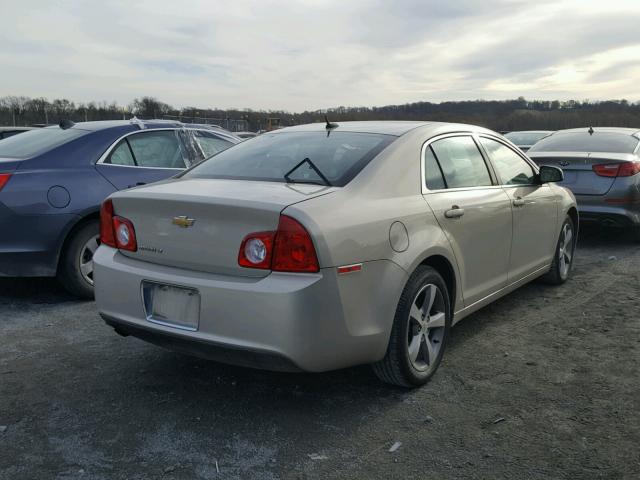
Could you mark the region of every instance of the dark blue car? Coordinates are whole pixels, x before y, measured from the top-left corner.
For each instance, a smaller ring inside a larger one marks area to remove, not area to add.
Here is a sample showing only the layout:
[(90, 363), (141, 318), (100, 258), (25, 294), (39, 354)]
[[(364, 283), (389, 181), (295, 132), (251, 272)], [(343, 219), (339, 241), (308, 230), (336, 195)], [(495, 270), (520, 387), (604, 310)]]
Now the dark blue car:
[(0, 141), (0, 276), (56, 276), (69, 291), (78, 296), (89, 298), (93, 297), (93, 253), (98, 246), (99, 230), (99, 210), (102, 201), (114, 191), (165, 179), (198, 162), (241, 141), (225, 130), (190, 126), (182, 123), (163, 121), (133, 121), (107, 121), (76, 123), (64, 121), (58, 126), (34, 130)]

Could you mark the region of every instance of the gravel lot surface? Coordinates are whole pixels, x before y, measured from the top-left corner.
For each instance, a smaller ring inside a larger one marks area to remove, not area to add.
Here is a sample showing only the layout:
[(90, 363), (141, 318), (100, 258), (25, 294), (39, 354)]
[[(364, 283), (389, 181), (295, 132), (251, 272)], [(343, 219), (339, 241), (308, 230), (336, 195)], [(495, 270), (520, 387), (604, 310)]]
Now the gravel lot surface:
[(583, 231), (573, 278), (559, 289), (533, 282), (461, 322), (452, 332), (452, 339), (439, 371), (428, 386), (411, 392), (381, 385), (366, 366), (327, 374), (281, 374), (225, 366), (172, 353), (132, 338), (120, 338), (98, 318), (93, 302), (78, 302), (64, 293), (53, 280), (0, 279), (0, 479), (308, 479), (323, 478), (474, 479), (640, 479), (640, 248), (632, 240), (616, 232)]

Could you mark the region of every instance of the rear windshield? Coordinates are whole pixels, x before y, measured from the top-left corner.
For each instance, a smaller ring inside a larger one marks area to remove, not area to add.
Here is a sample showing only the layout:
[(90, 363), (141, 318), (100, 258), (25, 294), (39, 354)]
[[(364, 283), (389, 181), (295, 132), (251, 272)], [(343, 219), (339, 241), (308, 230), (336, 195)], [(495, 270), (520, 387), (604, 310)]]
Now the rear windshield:
[(533, 145), (539, 140), (548, 135), (552, 132), (524, 133), (520, 132), (510, 132), (504, 135), (505, 137), (516, 145), (521, 146)]
[[(234, 146), (208, 159), (185, 173), (183, 177), (194, 178), (216, 178), (286, 182), (284, 175), (307, 157), (329, 181), (334, 186), (344, 186), (362, 170), (366, 164), (397, 137), (388, 135), (332, 131), (328, 136), (326, 132), (295, 132), (271, 134), (267, 133)], [(311, 183), (324, 183), (321, 177), (306, 162), (289, 175), (294, 182)]]
[(594, 132), (592, 136), (587, 131), (583, 132), (577, 132), (557, 133), (541, 140), (532, 147), (528, 152), (566, 152), (570, 151), (575, 152), (598, 152), (621, 153), (629, 154), (634, 152), (638, 144), (639, 140), (631, 135), (619, 133), (605, 132)]
[(31, 157), (52, 149), (63, 144), (86, 134), (90, 132), (85, 130), (75, 129), (68, 129), (64, 130), (58, 127), (49, 127), (25, 132), (0, 141), (0, 157), (21, 159)]

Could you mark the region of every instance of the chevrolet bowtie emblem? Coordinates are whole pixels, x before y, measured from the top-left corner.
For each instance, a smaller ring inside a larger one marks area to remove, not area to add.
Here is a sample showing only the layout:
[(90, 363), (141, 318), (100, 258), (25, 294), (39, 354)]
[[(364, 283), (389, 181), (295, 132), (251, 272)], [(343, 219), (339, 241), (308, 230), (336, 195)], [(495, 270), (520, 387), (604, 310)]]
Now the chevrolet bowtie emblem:
[(192, 226), (195, 222), (195, 219), (191, 218), (189, 218), (186, 216), (178, 216), (173, 218), (172, 223), (173, 224), (183, 228), (187, 228)]

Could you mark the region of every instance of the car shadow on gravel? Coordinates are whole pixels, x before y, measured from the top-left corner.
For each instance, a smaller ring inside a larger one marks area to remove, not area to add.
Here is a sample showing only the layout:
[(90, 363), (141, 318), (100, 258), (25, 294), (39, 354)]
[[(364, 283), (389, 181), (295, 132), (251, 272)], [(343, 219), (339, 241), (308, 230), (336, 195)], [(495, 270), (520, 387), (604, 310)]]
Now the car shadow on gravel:
[(0, 279), (0, 304), (14, 303), (37, 304), (53, 304), (74, 301), (78, 301), (78, 299), (69, 293), (59, 284), (55, 278), (34, 277), (32, 278), (17, 278), (5, 277)]

